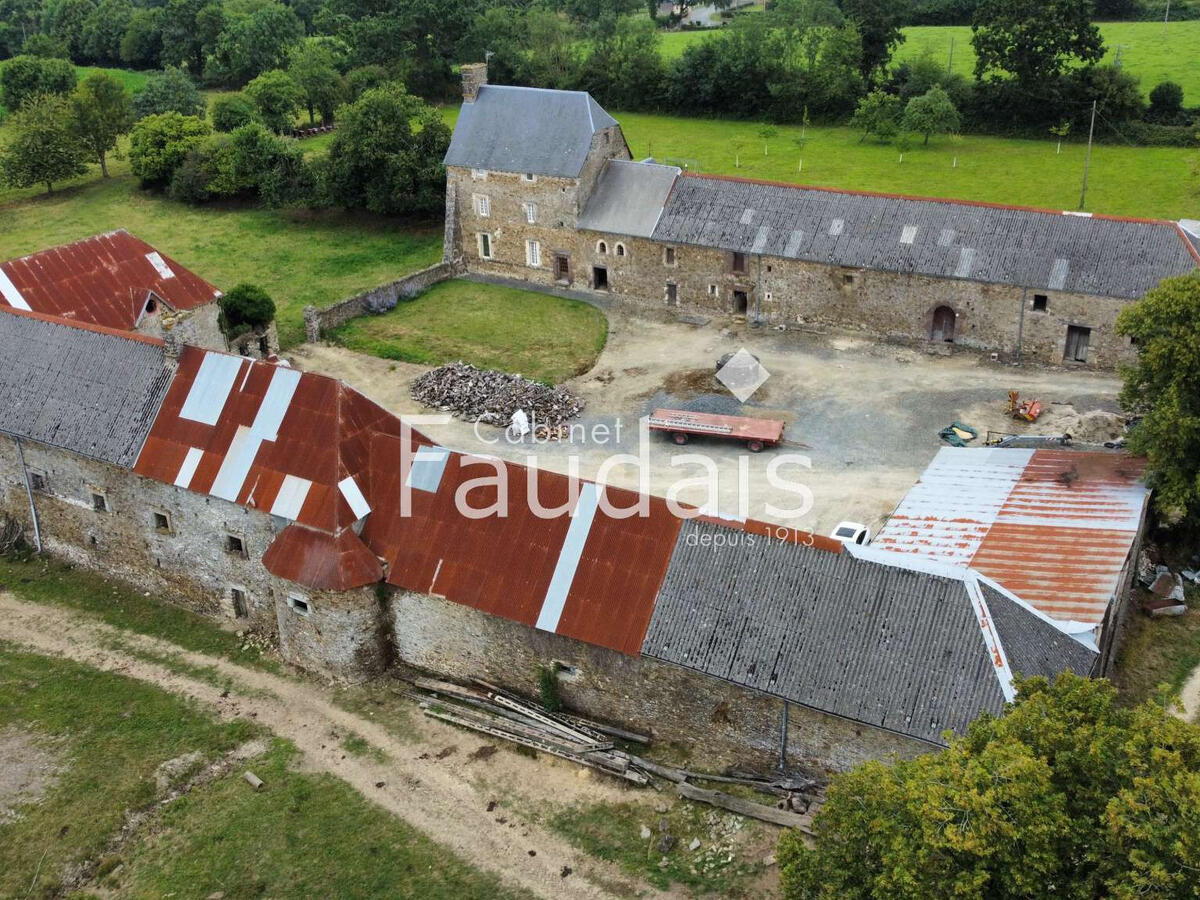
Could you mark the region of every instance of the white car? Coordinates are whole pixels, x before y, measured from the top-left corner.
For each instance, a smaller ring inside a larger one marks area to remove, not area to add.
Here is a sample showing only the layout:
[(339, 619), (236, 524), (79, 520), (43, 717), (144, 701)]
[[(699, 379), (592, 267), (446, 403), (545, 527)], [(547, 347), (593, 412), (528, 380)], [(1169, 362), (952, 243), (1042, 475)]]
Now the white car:
[(831, 532), (830, 537), (845, 544), (864, 545), (870, 543), (870, 528), (860, 523), (843, 521)]

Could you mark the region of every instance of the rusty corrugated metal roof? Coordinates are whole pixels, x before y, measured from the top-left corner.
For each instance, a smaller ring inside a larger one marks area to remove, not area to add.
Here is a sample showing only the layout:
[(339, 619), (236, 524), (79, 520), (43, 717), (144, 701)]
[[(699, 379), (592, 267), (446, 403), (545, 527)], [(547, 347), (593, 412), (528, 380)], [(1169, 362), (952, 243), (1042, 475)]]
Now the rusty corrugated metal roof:
[(352, 529), (346, 529), (336, 536), (292, 523), (277, 535), (262, 558), (263, 564), (270, 572), (278, 577), (319, 590), (344, 591), (377, 583), (382, 579), (383, 573), (379, 560), (362, 542)]
[(192, 309), (217, 300), (222, 292), (202, 278), (122, 229), (49, 249), (0, 264), (0, 304), (122, 330), (136, 328), (152, 295), (176, 310)]
[(1123, 454), (1058, 450), (943, 448), (873, 542), (876, 547), (971, 566), (1046, 614), (1060, 620), (1096, 625), (1102, 622), (1140, 528), (1149, 493), (1140, 481), (1145, 463)]

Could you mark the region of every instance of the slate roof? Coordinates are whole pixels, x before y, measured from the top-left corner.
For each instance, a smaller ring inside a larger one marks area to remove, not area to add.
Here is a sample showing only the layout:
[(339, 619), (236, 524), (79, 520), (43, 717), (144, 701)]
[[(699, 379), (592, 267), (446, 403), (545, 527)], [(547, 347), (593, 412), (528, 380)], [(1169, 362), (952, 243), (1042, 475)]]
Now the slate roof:
[(0, 304), (122, 330), (133, 330), (140, 320), (152, 293), (175, 310), (192, 309), (215, 301), (222, 293), (211, 284), (123, 229), (44, 250), (0, 264)]
[(481, 87), (476, 100), (462, 105), (445, 160), (446, 165), (513, 173), (523, 173), (574, 178), (580, 174), (595, 133), (618, 124), (587, 92), (566, 91), (507, 86), (486, 85)]
[(171, 369), (164, 364), (162, 343), (148, 338), (121, 335), (104, 329), (76, 327), (35, 314), (17, 312), (0, 307), (0, 384), (0, 431), (123, 467), (131, 467), (148, 434), (171, 380)]
[(652, 239), (843, 266), (1006, 284), (1042, 290), (1057, 290), (1130, 299), (1138, 298), (1164, 278), (1192, 271), (1200, 258), (1175, 223), (1065, 213), (955, 201), (860, 193), (710, 176), (683, 175), (675, 182)]
[[(641, 652), (647, 656), (686, 667), (813, 708), (938, 744), (945, 729), (961, 732), (982, 710), (998, 714), (1006, 702), (1001, 679), (973, 608), (966, 569), (957, 576), (932, 574), (880, 562), (764, 538), (720, 544), (715, 541), (721, 526), (692, 520), (682, 526)], [(1013, 643), (1022, 666), (1041, 665), (1037, 674), (1053, 674), (1082, 660), (1089, 662), (1096, 655), (1050, 625), (1047, 633), (1035, 616), (1002, 597), (1003, 619), (993, 620), (1003, 648)]]
[(653, 234), (667, 198), (681, 170), (675, 167), (613, 159), (608, 162), (577, 224), (580, 229), (647, 238)]

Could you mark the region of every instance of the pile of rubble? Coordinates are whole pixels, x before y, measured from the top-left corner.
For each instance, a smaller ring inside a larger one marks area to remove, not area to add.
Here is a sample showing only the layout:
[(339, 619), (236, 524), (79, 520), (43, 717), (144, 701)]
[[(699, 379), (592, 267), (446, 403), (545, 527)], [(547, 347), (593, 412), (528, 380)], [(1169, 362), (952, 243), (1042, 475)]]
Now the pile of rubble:
[(547, 428), (556, 429), (568, 420), (579, 416), (584, 408), (585, 402), (562, 387), (554, 387), (526, 378), (493, 370), (483, 370), (469, 364), (457, 362), (434, 369), (415, 380), (411, 389), (411, 397), (425, 406), (452, 413), (455, 417), (505, 427), (509, 426), (515, 412), (522, 411), (530, 421)]
[(1170, 567), (1155, 561), (1156, 553), (1143, 550), (1138, 559), (1138, 582), (1149, 591), (1152, 597), (1142, 603), (1143, 611), (1152, 617), (1183, 615), (1187, 610), (1184, 586), (1185, 579), (1193, 584), (1200, 583), (1200, 553), (1190, 561), (1189, 566), (1180, 573), (1171, 572)]

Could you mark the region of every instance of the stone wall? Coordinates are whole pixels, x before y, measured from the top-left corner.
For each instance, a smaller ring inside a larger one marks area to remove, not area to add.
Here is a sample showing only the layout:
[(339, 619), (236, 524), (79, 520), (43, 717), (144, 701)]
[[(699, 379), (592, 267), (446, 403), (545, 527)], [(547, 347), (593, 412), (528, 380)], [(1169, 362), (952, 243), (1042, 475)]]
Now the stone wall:
[(366, 315), (383, 313), (393, 308), (402, 300), (413, 298), (437, 283), (450, 279), (457, 274), (456, 265), (444, 261), (397, 280), (377, 287), (323, 309), (312, 306), (305, 307), (304, 314), (307, 341), (316, 341), (333, 329), (352, 319)]
[(306, 669), (330, 673), (342, 679), (359, 680), (379, 674), (390, 665), (389, 620), (374, 586), (343, 592), (316, 591), (305, 589), (280, 579), (274, 579), (281, 654), (289, 661)]
[(154, 337), (161, 337), (164, 332), (171, 332), (181, 343), (224, 352), (229, 347), (219, 324), (220, 309), (216, 301), (194, 309), (178, 311), (159, 303), (153, 312), (147, 312), (138, 324), (136, 331)]
[[(540, 696), (539, 668), (556, 668), (564, 705), (582, 714), (650, 734), (658, 745), (668, 745), (700, 768), (735, 766), (771, 770), (778, 762), (782, 701), (686, 669), (642, 657), (632, 657), (538, 630), (439, 598), (397, 591), (390, 600), (394, 649), (397, 660), (412, 667), (466, 682), (479, 677), (531, 698)], [(789, 763), (815, 769), (846, 770), (865, 760), (914, 755), (936, 749), (931, 745), (792, 704), (789, 711)]]

